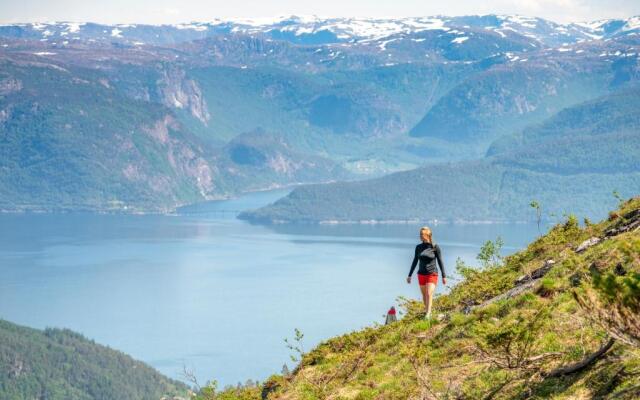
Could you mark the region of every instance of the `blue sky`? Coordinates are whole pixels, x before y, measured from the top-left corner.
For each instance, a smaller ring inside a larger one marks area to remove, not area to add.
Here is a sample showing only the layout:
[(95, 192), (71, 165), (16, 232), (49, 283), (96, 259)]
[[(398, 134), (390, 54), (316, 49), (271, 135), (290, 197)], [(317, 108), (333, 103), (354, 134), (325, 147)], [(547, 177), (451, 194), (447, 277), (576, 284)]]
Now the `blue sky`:
[(246, 17), (271, 17), (281, 15), (310, 15), (327, 16), (386, 17), (484, 14), (493, 13), (537, 16), (560, 22), (592, 20), (607, 18), (622, 18), (640, 14), (640, 0), (450, 0), (446, 1), (420, 0), (264, 0), (180, 0), (102, 0), (0, 0), (0, 23), (43, 21), (87, 21), (103, 23), (147, 23), (154, 24), (211, 20), (215, 18)]

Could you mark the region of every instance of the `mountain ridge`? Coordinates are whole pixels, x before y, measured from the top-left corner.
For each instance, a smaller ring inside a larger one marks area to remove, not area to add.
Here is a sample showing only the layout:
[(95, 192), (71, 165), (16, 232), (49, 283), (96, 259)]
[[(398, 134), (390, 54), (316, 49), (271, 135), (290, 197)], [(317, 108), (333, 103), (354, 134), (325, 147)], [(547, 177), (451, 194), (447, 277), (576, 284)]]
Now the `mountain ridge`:
[[(87, 21), (83, 22), (56, 21), (31, 23), (27, 22), (0, 25), (0, 36), (3, 30), (8, 33), (38, 36), (34, 32), (41, 32), (39, 39), (78, 35), (82, 34), (84, 29), (104, 34), (113, 40), (123, 39), (132, 32), (141, 31), (137, 38), (141, 39), (145, 29), (157, 27), (175, 30), (174, 34), (188, 39), (201, 38), (208, 33), (217, 33), (241, 32), (251, 34), (272, 32), (268, 34), (274, 39), (282, 39), (296, 43), (308, 43), (314, 35), (324, 36), (324, 41), (315, 39), (315, 43), (338, 43), (353, 40), (379, 39), (400, 33), (411, 33), (432, 29), (447, 29), (451, 26), (476, 26), (497, 31), (520, 29), (531, 35), (546, 30), (563, 39), (555, 40), (558, 44), (571, 38), (575, 41), (579, 39), (602, 39), (635, 31), (640, 27), (639, 17), (635, 16), (624, 19), (613, 19), (568, 23), (558, 23), (540, 18), (519, 15), (500, 14), (408, 17), (392, 18), (307, 17), (291, 16), (268, 18), (225, 18), (208, 21), (194, 21), (172, 24), (101, 24)], [(111, 27), (102, 33), (97, 30)]]

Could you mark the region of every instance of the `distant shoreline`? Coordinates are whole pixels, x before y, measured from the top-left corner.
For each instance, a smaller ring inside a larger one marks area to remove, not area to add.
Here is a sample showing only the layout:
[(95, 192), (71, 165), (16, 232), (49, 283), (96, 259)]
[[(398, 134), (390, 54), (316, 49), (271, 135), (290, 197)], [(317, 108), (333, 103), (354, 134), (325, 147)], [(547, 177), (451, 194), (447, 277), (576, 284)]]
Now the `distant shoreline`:
[(180, 208), (199, 205), (214, 201), (234, 200), (250, 194), (286, 189), (292, 187), (309, 184), (331, 183), (336, 181), (323, 181), (325, 182), (305, 183), (298, 182), (284, 185), (274, 185), (263, 188), (253, 190), (243, 191), (233, 195), (224, 195), (216, 196), (200, 201), (174, 205), (173, 207), (159, 208), (147, 207), (132, 205), (123, 205), (117, 208), (82, 205), (57, 206), (51, 205), (16, 205), (11, 208), (0, 206), (0, 214), (65, 214), (78, 213), (110, 215), (169, 215), (176, 214)]
[[(420, 224), (443, 225), (490, 225), (513, 224), (529, 224), (536, 221), (518, 220), (464, 220), (460, 219), (450, 220), (426, 219), (404, 219), (388, 220), (384, 219), (348, 220), (304, 220), (296, 221), (277, 219), (271, 220), (267, 219), (239, 218), (255, 224), (264, 225), (283, 225), (287, 224), (302, 225), (399, 225)], [(544, 220), (540, 222), (548, 222), (549, 221)]]

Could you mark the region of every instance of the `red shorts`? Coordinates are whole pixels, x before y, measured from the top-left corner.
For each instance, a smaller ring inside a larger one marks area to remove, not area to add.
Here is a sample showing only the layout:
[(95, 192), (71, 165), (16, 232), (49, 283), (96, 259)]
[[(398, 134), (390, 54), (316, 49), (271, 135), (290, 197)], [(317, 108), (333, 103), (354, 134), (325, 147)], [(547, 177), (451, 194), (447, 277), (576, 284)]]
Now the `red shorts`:
[(437, 284), (438, 280), (438, 274), (436, 273), (434, 274), (417, 274), (418, 278), (419, 285), (423, 286), (427, 284), (428, 283), (432, 283)]

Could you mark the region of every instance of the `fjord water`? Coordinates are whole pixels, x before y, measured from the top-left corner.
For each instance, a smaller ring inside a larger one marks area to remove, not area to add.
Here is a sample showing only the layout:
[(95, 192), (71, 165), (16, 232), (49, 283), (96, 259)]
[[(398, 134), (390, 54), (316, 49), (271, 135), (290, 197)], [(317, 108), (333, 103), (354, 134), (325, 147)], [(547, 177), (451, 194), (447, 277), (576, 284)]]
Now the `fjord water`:
[[(180, 209), (176, 216), (143, 215), (46, 214), (0, 215), (0, 318), (35, 328), (67, 327), (101, 343), (129, 354), (149, 364), (170, 377), (183, 379), (183, 367), (194, 372), (201, 384), (213, 378), (223, 385), (265, 378), (280, 371), (284, 363), (292, 366), (283, 338), (293, 339), (294, 327), (302, 330), (305, 351), (329, 337), (384, 321), (383, 315), (399, 296), (419, 298), (416, 278), (409, 286), (405, 280), (418, 238), (418, 225), (293, 225), (257, 226), (234, 218), (239, 211), (265, 205), (286, 194), (287, 190), (251, 193), (238, 199), (205, 203)], [(434, 239), (441, 245), (451, 284), (455, 283), (454, 267), (457, 256), (473, 264), (482, 242), (501, 236), (505, 240), (504, 255), (522, 247), (537, 235), (536, 224), (492, 225), (434, 225)], [(438, 291), (446, 290), (439, 282)]]

